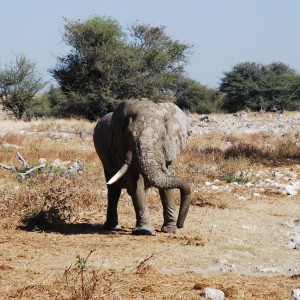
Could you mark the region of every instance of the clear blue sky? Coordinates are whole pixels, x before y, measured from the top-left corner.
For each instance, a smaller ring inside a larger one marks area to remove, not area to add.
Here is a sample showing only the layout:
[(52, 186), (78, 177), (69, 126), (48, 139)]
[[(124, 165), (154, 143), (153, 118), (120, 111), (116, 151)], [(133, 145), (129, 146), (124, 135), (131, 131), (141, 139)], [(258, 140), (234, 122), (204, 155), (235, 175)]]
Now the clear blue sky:
[(47, 70), (56, 65), (56, 56), (68, 53), (69, 49), (62, 42), (62, 35), (64, 24), (63, 17), (72, 20), (85, 20), (96, 15), (115, 18), (124, 29), (134, 22), (149, 24), (155, 26), (164, 24), (168, 35), (177, 40), (194, 45), (193, 49), (194, 53), (186, 70), (189, 76), (201, 83), (211, 87), (217, 87), (224, 71), (230, 71), (236, 63), (250, 61), (267, 64), (277, 60), (287, 64), (300, 73), (300, 0), (147, 0), (10, 0), (1, 0), (0, 11), (1, 44), (0, 49), (0, 68), (14, 60), (16, 55), (23, 53), (28, 58), (37, 63), (37, 67), (46, 80), (52, 80)]

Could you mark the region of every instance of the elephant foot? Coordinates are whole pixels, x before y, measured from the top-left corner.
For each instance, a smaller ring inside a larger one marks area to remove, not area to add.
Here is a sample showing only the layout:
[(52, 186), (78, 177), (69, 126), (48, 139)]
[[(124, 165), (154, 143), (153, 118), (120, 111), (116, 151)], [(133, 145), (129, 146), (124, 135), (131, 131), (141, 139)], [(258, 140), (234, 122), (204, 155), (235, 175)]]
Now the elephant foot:
[(103, 224), (102, 229), (107, 230), (118, 230), (122, 229), (121, 225), (119, 223), (115, 223), (107, 222), (107, 221)]
[(151, 227), (143, 226), (140, 226), (136, 227), (136, 228), (132, 230), (132, 234), (135, 235), (149, 235), (154, 236), (155, 234), (155, 232), (153, 228)]
[(177, 234), (181, 232), (181, 228), (180, 230), (176, 225), (163, 225), (161, 229), (162, 232), (166, 233), (170, 233)]

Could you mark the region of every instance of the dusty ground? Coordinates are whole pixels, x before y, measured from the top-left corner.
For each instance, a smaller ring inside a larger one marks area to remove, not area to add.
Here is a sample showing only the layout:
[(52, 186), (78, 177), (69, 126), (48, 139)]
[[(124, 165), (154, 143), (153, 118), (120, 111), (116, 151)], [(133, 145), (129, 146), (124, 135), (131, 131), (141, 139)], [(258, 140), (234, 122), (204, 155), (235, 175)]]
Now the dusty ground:
[[(20, 181), (15, 174), (0, 168), (0, 299), (158, 299), (201, 299), (200, 293), (206, 286), (223, 290), (227, 299), (289, 299), (291, 290), (300, 287), (300, 252), (289, 245), (290, 240), (300, 232), (300, 193), (294, 196), (268, 189), (263, 190), (256, 179), (249, 180), (254, 185), (230, 184), (216, 178), (216, 166), (207, 166), (195, 170), (195, 164), (200, 164), (195, 156), (191, 164), (191, 153), (187, 152), (179, 157), (175, 171), (191, 181), (193, 192), (193, 202), (183, 231), (178, 235), (164, 234), (159, 231), (162, 221), (162, 210), (155, 190), (149, 191), (149, 199), (154, 225), (157, 230), (156, 237), (131, 236), (131, 231), (134, 226), (134, 212), (128, 197), (124, 192), (120, 206), (120, 220), (123, 227), (120, 231), (104, 232), (100, 225), (104, 222), (106, 209), (105, 187), (101, 166), (94, 153), (90, 134), (94, 124), (82, 123), (78, 125), (46, 121), (40, 124), (16, 124), (2, 121), (0, 125), (1, 144), (17, 144), (20, 152), (33, 164), (41, 157), (47, 158), (48, 164), (55, 159), (74, 161), (79, 158), (85, 163), (84, 173), (70, 179), (57, 179), (56, 188), (51, 195), (67, 195), (73, 210), (73, 216), (65, 223), (59, 223), (45, 229), (40, 226), (25, 228), (19, 220), (39, 203), (41, 195), (50, 195), (53, 182), (41, 174), (34, 179)], [(250, 165), (252, 173), (264, 172), (270, 174), (275, 171), (282, 175), (291, 170), (295, 183), (300, 177), (299, 160), (295, 160), (277, 165)], [(0, 162), (15, 166), (15, 149), (0, 148)], [(218, 122), (224, 122), (224, 116), (214, 117), (213, 127)], [(213, 132), (201, 133), (214, 138), (219, 135)], [(209, 129), (210, 124), (199, 124), (199, 128)], [(248, 118), (247, 125), (256, 120)], [(292, 115), (298, 123), (300, 117)], [(82, 261), (88, 257), (87, 262)]]

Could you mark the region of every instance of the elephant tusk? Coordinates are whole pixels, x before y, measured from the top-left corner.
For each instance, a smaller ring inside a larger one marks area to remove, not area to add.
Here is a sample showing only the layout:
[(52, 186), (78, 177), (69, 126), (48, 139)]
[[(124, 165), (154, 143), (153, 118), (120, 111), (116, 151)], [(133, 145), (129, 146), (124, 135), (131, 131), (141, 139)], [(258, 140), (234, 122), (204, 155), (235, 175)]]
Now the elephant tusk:
[(126, 172), (127, 171), (129, 166), (127, 165), (129, 164), (124, 164), (121, 168), (107, 183), (109, 185), (114, 183), (122, 177)]

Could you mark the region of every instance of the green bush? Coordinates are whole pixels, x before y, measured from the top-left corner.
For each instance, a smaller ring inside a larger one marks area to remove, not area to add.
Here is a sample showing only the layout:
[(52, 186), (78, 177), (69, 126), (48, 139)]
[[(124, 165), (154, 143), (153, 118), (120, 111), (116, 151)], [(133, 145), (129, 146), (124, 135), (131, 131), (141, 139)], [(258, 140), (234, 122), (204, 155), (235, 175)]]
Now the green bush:
[(221, 97), (217, 90), (208, 87), (200, 84), (197, 82), (188, 78), (182, 78), (178, 85), (176, 93), (176, 103), (181, 109), (186, 110), (197, 113), (211, 113), (216, 112), (220, 109), (221, 103)]
[(225, 72), (220, 85), (220, 91), (225, 94), (223, 108), (230, 112), (235, 112), (247, 108), (254, 110), (258, 110), (262, 108), (266, 110), (277, 109), (295, 110), (300, 109), (300, 75), (293, 70), (288, 66), (280, 62), (275, 62), (268, 65), (259, 64), (252, 62), (247, 62), (243, 63), (240, 63), (234, 66), (233, 70), (229, 72)]
[(94, 17), (84, 22), (74, 21), (66, 21), (63, 39), (66, 44), (71, 47), (70, 53), (65, 56), (59, 57), (57, 65), (50, 71), (58, 83), (66, 100), (62, 102), (64, 111), (67, 116), (78, 115), (92, 120), (114, 109), (119, 99), (148, 97), (158, 101), (162, 99), (170, 99), (174, 95), (178, 82), (183, 76), (183, 68), (186, 63), (189, 52), (191, 46), (174, 41), (166, 35), (164, 26), (152, 27), (148, 25), (133, 25), (129, 30), (129, 37), (125, 34), (117, 21), (110, 18)]

